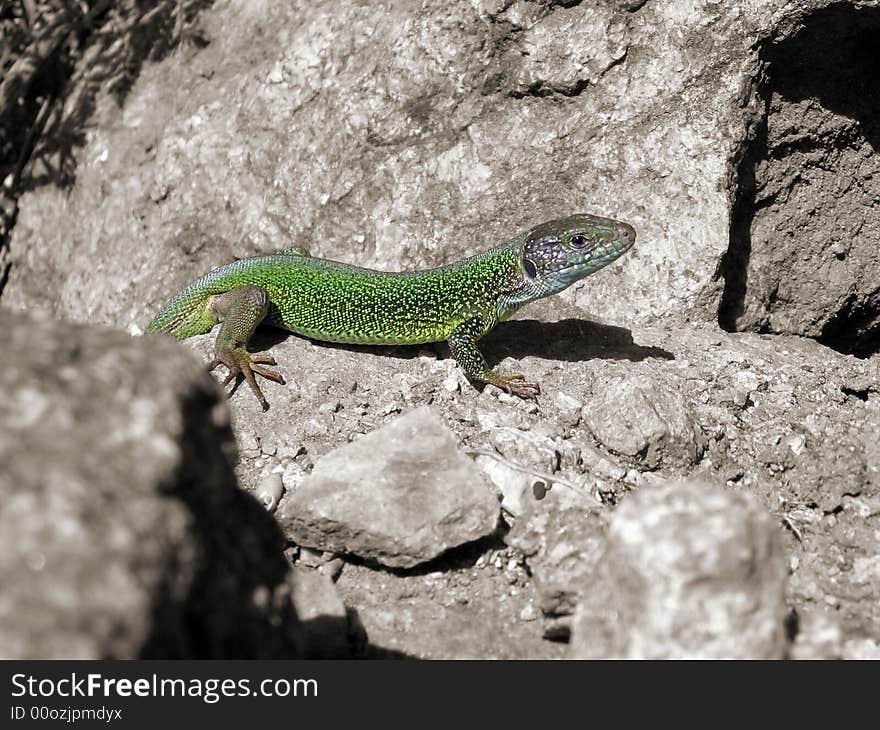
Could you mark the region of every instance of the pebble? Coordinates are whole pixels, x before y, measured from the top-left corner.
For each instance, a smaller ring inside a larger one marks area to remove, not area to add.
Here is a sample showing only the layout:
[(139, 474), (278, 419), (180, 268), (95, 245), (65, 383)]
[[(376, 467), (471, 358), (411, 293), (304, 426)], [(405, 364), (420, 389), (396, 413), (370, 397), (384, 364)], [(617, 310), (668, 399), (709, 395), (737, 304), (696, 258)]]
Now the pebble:
[(256, 435), (250, 432), (244, 432), (239, 435), (239, 446), (242, 456), (249, 458), (254, 458), (260, 454), (260, 445)]
[(344, 561), (340, 557), (335, 557), (328, 561), (318, 568), (318, 571), (329, 576), (332, 581), (336, 582), (340, 576), (345, 565)]
[(274, 512), (284, 491), (284, 487), (281, 475), (276, 472), (273, 472), (261, 478), (258, 484), (256, 492), (257, 497), (266, 509), (270, 512)]
[(559, 418), (559, 422), (563, 427), (570, 428), (577, 426), (581, 419), (581, 411), (583, 407), (583, 403), (575, 398), (563, 392), (558, 392), (555, 397), (555, 403), (560, 412)]
[(292, 459), (307, 452), (303, 444), (294, 444), (287, 442), (282, 442), (276, 449), (275, 456), (280, 460)]
[(525, 622), (529, 622), (534, 621), (538, 619), (538, 613), (536, 609), (532, 604), (529, 604), (523, 608), (519, 615), (520, 620)]
[(281, 65), (276, 63), (272, 69), (269, 73), (267, 77), (267, 83), (272, 84), (281, 84), (284, 80), (283, 73)]
[(317, 437), (327, 433), (327, 426), (323, 423), (315, 419), (308, 419), (304, 425), (304, 430), (307, 436), (312, 437)]
[(801, 434), (797, 434), (787, 438), (787, 443), (790, 450), (797, 456), (801, 453), (805, 445), (805, 437)]
[(285, 490), (291, 491), (296, 488), (305, 477), (306, 473), (302, 466), (296, 462), (292, 462), (284, 468), (281, 478)]

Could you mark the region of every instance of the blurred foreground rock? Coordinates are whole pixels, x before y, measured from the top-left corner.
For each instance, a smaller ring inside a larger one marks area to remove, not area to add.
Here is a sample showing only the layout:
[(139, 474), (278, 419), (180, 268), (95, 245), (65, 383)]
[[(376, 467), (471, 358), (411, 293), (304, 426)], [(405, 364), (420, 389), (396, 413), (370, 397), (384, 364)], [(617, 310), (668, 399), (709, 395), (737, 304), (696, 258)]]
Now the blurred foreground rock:
[(330, 577), (325, 574), (313, 569), (296, 565), (291, 572), (291, 581), (293, 601), (297, 617), (301, 623), (302, 630), (303, 656), (307, 658), (325, 659), (348, 658), (351, 654), (350, 635), (355, 633), (356, 627), (350, 626), (346, 608), (338, 594)]
[(570, 653), (573, 658), (783, 658), (787, 652), (785, 589), (787, 567), (778, 530), (771, 518), (746, 496), (697, 483), (685, 483), (649, 489), (634, 494), (611, 516), (607, 548), (593, 576), (584, 581), (574, 626)]
[(23, 313), (0, 310), (4, 346), (0, 351), (0, 586), (0, 656), (11, 658), (135, 658), (296, 656), (299, 652), (299, 630), (290, 599), (282, 534), (257, 501), (237, 488), (233, 470), (234, 446), (227, 411), (219, 392), (193, 357), (166, 338), (136, 338), (101, 328), (30, 318)]

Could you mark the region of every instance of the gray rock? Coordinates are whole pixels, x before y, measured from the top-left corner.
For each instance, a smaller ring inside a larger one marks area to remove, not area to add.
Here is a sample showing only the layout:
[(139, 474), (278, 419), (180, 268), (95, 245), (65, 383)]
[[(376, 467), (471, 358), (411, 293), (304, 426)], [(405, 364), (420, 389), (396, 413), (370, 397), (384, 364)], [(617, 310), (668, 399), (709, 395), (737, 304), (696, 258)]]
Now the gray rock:
[(301, 545), (341, 553), (352, 553), (394, 567), (411, 567), (431, 559), (450, 548), (489, 535), (496, 529), (500, 505), (476, 465), (459, 451), (455, 439), (431, 408), (421, 407), (399, 417), (387, 425), (324, 456), (296, 490), (282, 498), (278, 519), (288, 537)]
[(665, 487), (646, 489), (634, 494), (617, 510), (610, 522), (607, 548), (594, 574), (584, 581), (573, 628), (571, 656), (577, 658), (623, 657), (632, 658), (782, 658), (787, 652), (785, 590), (787, 566), (778, 529), (769, 516), (745, 496), (702, 484), (685, 482)]
[[(231, 402), (237, 431), (256, 435), (263, 452), (282, 462), (284, 487), (294, 490), (317, 456), (380, 426), (393, 403), (434, 403), (464, 443), (492, 446), (472, 425), (491, 414), (514, 414), (502, 424), (527, 431), (548, 417), (564, 428), (558, 468), (570, 481), (587, 472), (593, 489), (627, 500), (625, 489), (651, 482), (646, 463), (589, 449), (594, 439), (557, 392), (584, 403), (611, 377), (647, 376), (667, 391), (684, 394), (709, 442), (699, 469), (785, 514), (788, 539), (803, 558), (793, 577), (791, 601), (799, 610), (834, 605), (846, 647), (880, 639), (880, 588), (851, 567), (878, 554), (875, 502), (879, 487), (877, 362), (843, 357), (803, 337), (723, 333), (716, 326), (803, 332), (869, 355), (877, 314), (872, 202), (878, 182), (872, 131), (870, 63), (840, 63), (876, 28), (877, 3), (833, 4), (825, 0), (705, 3), (683, 16), (669, 2), (551, 3), (453, 0), (448, 4), (391, 4), (379, 15), (362, 3), (216, 3), (201, 14), (207, 47), (188, 47), (144, 68), (120, 107), (109, 86), (64, 168), (76, 180), (66, 190), (45, 184), (41, 160), (25, 169), (21, 209), (8, 247), (0, 247), (0, 283), (4, 305), (141, 329), (165, 298), (190, 279), (230, 259), (300, 244), (323, 256), (386, 269), (436, 265), (476, 252), (541, 219), (583, 208), (624, 217), (638, 228), (639, 244), (627, 257), (559, 296), (535, 303), (487, 337), (485, 353), (509, 372), (522, 370), (548, 393), (535, 405), (444, 388), (454, 371), (438, 360), (442, 345), (407, 359), (395, 348), (331, 348), (270, 334), (253, 345), (276, 356), (288, 382), (263, 384), (273, 409), (265, 415), (244, 386)], [(834, 88), (793, 99), (782, 72), (809, 60), (810, 74), (791, 73), (791, 83), (830, 80), (836, 67), (858, 82), (839, 85), (860, 95), (848, 108)], [(241, 459), (236, 473), (252, 492), (273, 460)], [(548, 451), (523, 449), (506, 456), (546, 472)], [(328, 400), (344, 405), (337, 413), (318, 414)], [(194, 345), (210, 359), (212, 335)], [(519, 491), (511, 473), (502, 480)], [(606, 324), (585, 322), (587, 312)], [(92, 78), (81, 65), (76, 78)]]
[[(702, 4), (681, 15), (661, 3), (646, 3), (631, 13), (626, 3), (500, 3), (457, 0), (428, 6), (402, 2), (381, 13), (358, 2), (221, 4), (200, 15), (208, 45), (197, 53), (173, 54), (140, 75), (121, 109), (109, 93), (94, 105), (101, 112), (76, 160), (76, 182), (70, 190), (35, 185), (23, 195), (10, 249), (9, 303), (122, 326), (143, 325), (158, 306), (188, 280), (229, 259), (302, 243), (315, 254), (389, 268), (438, 264), (489, 246), (536, 222), (585, 207), (629, 220), (639, 230), (639, 251), (573, 290), (570, 298), (580, 309), (621, 324), (645, 323), (661, 313), (683, 321), (716, 319), (723, 288), (717, 270), (730, 241), (733, 171), (748, 142), (749, 124), (764, 107), (749, 93), (761, 73), (759, 48), (786, 34), (828, 1)], [(836, 288), (843, 292), (856, 271), (846, 268)], [(96, 261), (103, 279), (95, 286)]]
[(235, 451), (227, 408), (201, 365), (177, 344), (164, 338), (135, 338), (101, 328), (34, 319), (21, 312), (0, 310), (4, 346), (0, 351), (0, 547), (0, 655), (9, 658), (86, 658), (291, 656), (298, 654), (298, 628), (288, 599), (282, 534), (257, 501), (238, 489), (231, 469)]
[(298, 620), (302, 623), (303, 645), (304, 658), (330, 659), (350, 657), (352, 653), (349, 638), (349, 623), (346, 608), (338, 594), (330, 577), (311, 568), (294, 566), (290, 578), (294, 606)]
[(875, 154), (877, 135), (877, 95), (864, 90), (876, 88), (876, 72), (862, 54), (873, 45), (865, 33), (876, 33), (880, 23), (880, 9), (843, 5), (806, 15), (795, 23), (787, 23), (760, 49), (767, 71), (751, 89), (755, 132), (740, 163), (732, 220), (730, 249), (722, 268), (726, 284), (720, 315), (723, 325), (732, 329), (807, 335), (843, 351), (869, 354), (877, 351), (877, 334), (880, 329), (880, 258), (875, 254), (880, 224), (873, 210), (880, 195), (880, 172)]
[(677, 392), (648, 376), (617, 377), (596, 387), (598, 393), (585, 406), (583, 416), (584, 422), (596, 438), (612, 452), (635, 459), (649, 469), (662, 466), (685, 467), (697, 463), (703, 454), (706, 446), (706, 440), (686, 400)]
[(607, 518), (593, 510), (574, 508), (555, 509), (551, 496), (555, 490), (548, 495), (547, 504), (533, 505), (528, 513), (518, 520), (506, 538), (506, 542), (523, 553), (539, 594), (540, 607), (545, 616), (554, 617), (569, 616), (573, 614), (577, 605), (579, 593), (587, 577), (593, 573), (605, 547)]

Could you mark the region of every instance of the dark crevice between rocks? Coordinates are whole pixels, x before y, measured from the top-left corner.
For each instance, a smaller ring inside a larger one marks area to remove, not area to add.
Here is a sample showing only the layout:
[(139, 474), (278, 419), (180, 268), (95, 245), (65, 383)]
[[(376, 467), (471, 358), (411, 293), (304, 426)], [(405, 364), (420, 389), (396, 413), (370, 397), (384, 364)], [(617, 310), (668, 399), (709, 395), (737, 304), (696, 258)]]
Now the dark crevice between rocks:
[[(749, 132), (736, 168), (729, 246), (718, 268), (724, 286), (717, 313), (719, 325), (728, 331), (788, 332), (810, 336), (840, 352), (866, 357), (880, 351), (880, 286), (871, 293), (870, 284), (853, 295), (842, 275), (829, 278), (826, 301), (807, 304), (808, 295), (793, 303), (781, 290), (791, 291), (792, 278), (825, 272), (833, 241), (824, 236), (823, 221), (840, 219), (840, 231), (830, 231), (845, 248), (836, 258), (849, 257), (847, 231), (857, 238), (864, 224), (866, 236), (877, 212), (871, 171), (873, 150), (880, 149), (880, 10), (838, 3), (804, 17), (794, 35), (766, 40), (759, 49), (760, 74), (755, 83), (762, 114)], [(776, 248), (802, 244), (807, 263), (794, 263), (794, 252), (782, 260)], [(749, 279), (757, 265), (765, 281)], [(810, 321), (820, 323), (808, 331)]]
[(570, 85), (559, 85), (547, 84), (542, 80), (536, 81), (531, 84), (525, 89), (515, 89), (509, 92), (509, 96), (513, 98), (519, 99), (527, 97), (539, 97), (537, 98), (556, 96), (575, 97), (581, 94), (589, 85), (588, 79), (578, 79)]
[(402, 568), (386, 566), (376, 560), (365, 558), (351, 554), (345, 556), (346, 563), (367, 567), (373, 570), (382, 571), (401, 577), (422, 576), (437, 572), (448, 572), (458, 570), (467, 570), (473, 568), (479, 558), (492, 550), (502, 550), (506, 548), (503, 538), (507, 531), (507, 526), (499, 522), (499, 529), (493, 534), (449, 549), (440, 555), (430, 560), (410, 568)]
[(847, 307), (838, 312), (823, 328), (822, 334), (816, 339), (840, 352), (862, 358), (867, 358), (880, 351), (880, 324), (877, 320), (880, 309), (880, 284), (868, 302), (853, 303), (851, 297)]
[(732, 208), (728, 248), (720, 261), (719, 274), (724, 284), (718, 311), (718, 322), (723, 329), (730, 332), (737, 332), (737, 320), (743, 312), (747, 286), (747, 274), (751, 251), (751, 230), (756, 208), (756, 168), (758, 161), (767, 157), (767, 99), (763, 99), (765, 112), (753, 129), (737, 168), (735, 180), (736, 192)]
[(852, 396), (862, 401), (866, 402), (868, 399), (869, 391), (867, 388), (861, 389), (854, 389), (846, 386), (842, 386), (841, 389), (842, 392), (847, 395)]

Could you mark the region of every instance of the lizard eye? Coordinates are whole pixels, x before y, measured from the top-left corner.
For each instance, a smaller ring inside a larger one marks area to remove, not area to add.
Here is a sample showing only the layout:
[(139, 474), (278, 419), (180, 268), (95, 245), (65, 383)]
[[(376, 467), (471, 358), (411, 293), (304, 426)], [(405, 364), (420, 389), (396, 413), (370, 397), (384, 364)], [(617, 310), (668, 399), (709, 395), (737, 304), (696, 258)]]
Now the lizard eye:
[(523, 267), (527, 276), (532, 279), (537, 277), (537, 270), (536, 265), (532, 261), (528, 259), (523, 259)]
[(570, 243), (572, 247), (577, 248), (582, 248), (587, 245), (587, 241), (586, 237), (580, 234), (576, 234), (570, 239)]

